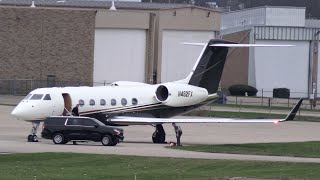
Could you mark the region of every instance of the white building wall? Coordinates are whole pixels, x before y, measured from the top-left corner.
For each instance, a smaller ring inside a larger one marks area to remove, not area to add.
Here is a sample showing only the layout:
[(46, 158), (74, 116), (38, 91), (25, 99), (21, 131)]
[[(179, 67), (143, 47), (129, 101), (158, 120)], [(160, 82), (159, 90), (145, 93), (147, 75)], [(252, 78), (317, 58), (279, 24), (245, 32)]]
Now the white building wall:
[(282, 41), (260, 40), (256, 40), (256, 44), (288, 44), (295, 45), (295, 47), (289, 47), (255, 48), (254, 52), (255, 70), (256, 87), (259, 91), (258, 96), (262, 96), (261, 92), (262, 88), (264, 91), (263, 95), (266, 96), (272, 97), (272, 90), (275, 88), (289, 88), (291, 93), (290, 97), (307, 97), (308, 83), (309, 44), (309, 41)]
[(267, 7), (266, 10), (266, 24), (264, 25), (271, 26), (285, 26), (304, 27), (305, 25), (305, 8), (289, 8), (283, 7), (285, 8), (277, 7)]
[(94, 85), (98, 85), (103, 82), (111, 83), (115, 81), (123, 80), (128, 81), (144, 82), (145, 69), (146, 49), (146, 30), (132, 29), (96, 29), (95, 32), (94, 60), (94, 66), (93, 79), (95, 83)]
[[(318, 72), (317, 79), (317, 95), (318, 93), (317, 97), (320, 97), (320, 46), (318, 46), (318, 70), (317, 74)], [(320, 44), (320, 40), (318, 43)]]
[(222, 14), (222, 19), (221, 28), (222, 30), (227, 29), (239, 27), (243, 26), (254, 25), (264, 25), (265, 23), (265, 17), (266, 11), (265, 13), (265, 8), (257, 8), (253, 9), (245, 10), (240, 11), (230, 12)]
[(256, 25), (275, 26), (301, 27), (305, 27), (305, 8), (291, 7), (262, 7), (260, 8), (255, 8), (242, 10), (238, 11), (223, 13), (222, 16), (222, 24), (221, 30), (230, 29), (239, 27), (243, 27)]
[(186, 78), (191, 71), (203, 47), (199, 46), (186, 45), (180, 44), (184, 42), (207, 43), (211, 39), (215, 37), (214, 32), (210, 31), (187, 31), (167, 30), (163, 30), (162, 51), (161, 76), (161, 82), (168, 82), (182, 79)]

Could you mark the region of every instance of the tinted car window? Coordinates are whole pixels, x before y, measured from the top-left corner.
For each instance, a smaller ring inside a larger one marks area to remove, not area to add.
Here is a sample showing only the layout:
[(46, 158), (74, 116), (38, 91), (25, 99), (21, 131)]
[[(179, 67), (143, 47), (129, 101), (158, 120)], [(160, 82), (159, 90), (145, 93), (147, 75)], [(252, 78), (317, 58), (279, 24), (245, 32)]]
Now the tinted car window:
[(64, 125), (66, 120), (65, 118), (49, 118), (45, 120), (44, 123), (44, 124), (49, 125)]
[(81, 123), (81, 119), (68, 119), (67, 124), (68, 125), (83, 125)]
[(96, 123), (93, 121), (89, 119), (80, 119), (82, 120), (82, 124), (85, 126), (94, 126)]

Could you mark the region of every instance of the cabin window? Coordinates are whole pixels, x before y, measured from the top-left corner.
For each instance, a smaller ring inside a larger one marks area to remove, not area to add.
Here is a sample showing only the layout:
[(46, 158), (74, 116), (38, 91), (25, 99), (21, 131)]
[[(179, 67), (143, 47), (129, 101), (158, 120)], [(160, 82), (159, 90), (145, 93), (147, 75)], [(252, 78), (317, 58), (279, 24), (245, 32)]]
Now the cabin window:
[(117, 102), (116, 101), (115, 99), (111, 99), (111, 105), (114, 106), (115, 106)]
[(106, 103), (105, 99), (101, 99), (100, 101), (100, 105), (103, 106), (107, 105), (106, 104)]
[(137, 105), (138, 104), (138, 100), (136, 98), (132, 98), (132, 105)]
[(121, 99), (121, 104), (124, 106), (128, 105), (127, 104), (127, 100), (124, 98)]
[(90, 107), (91, 106), (94, 106), (95, 104), (95, 102), (92, 98), (89, 102)]
[(43, 100), (51, 100), (51, 98), (49, 94), (46, 94)]
[(78, 106), (82, 106), (81, 107), (85, 105), (84, 101), (81, 99), (80, 99), (78, 104), (80, 105)]
[(29, 94), (22, 100), (28, 100), (32, 95), (33, 94)]
[(41, 100), (43, 96), (43, 94), (34, 94), (31, 98), (30, 100)]

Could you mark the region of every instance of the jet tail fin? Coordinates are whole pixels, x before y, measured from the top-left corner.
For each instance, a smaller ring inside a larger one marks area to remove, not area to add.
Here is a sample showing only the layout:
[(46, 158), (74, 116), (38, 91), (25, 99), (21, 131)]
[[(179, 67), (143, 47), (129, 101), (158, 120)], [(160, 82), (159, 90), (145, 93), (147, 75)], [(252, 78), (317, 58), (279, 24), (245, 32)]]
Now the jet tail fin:
[[(219, 39), (215, 40), (211, 40), (206, 44), (204, 44), (205, 46), (192, 71), (186, 80), (186, 82), (187, 80), (189, 85), (200, 87), (207, 89), (208, 93), (212, 94), (217, 92), (224, 67), (228, 52), (229, 47), (225, 47), (221, 46), (217, 47), (216, 46), (212, 46), (210, 45), (219, 44), (235, 44), (235, 43), (223, 40), (217, 40)], [(200, 45), (196, 43), (195, 45)]]
[(208, 93), (212, 94), (216, 93), (219, 87), (220, 82), (224, 67), (228, 54), (228, 48), (251, 47), (289, 47), (293, 45), (277, 45), (255, 44), (239, 44), (232, 42), (224, 40), (218, 39), (213, 39), (206, 43), (183, 43), (183, 44), (200, 46), (204, 46), (204, 47), (192, 71), (186, 79), (181, 81), (194, 86), (201, 87), (207, 89)]

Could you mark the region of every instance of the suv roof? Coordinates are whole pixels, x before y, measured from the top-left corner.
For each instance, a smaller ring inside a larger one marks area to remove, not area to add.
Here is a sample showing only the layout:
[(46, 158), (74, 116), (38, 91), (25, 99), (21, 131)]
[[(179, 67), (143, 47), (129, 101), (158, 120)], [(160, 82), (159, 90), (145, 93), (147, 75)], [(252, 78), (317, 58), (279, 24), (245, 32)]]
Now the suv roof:
[(66, 120), (69, 119), (76, 119), (74, 118), (81, 119), (90, 119), (94, 121), (97, 121), (93, 118), (86, 117), (76, 116), (50, 116), (52, 117), (47, 117), (44, 122), (44, 124), (49, 125), (49, 124), (52, 125), (64, 125)]

